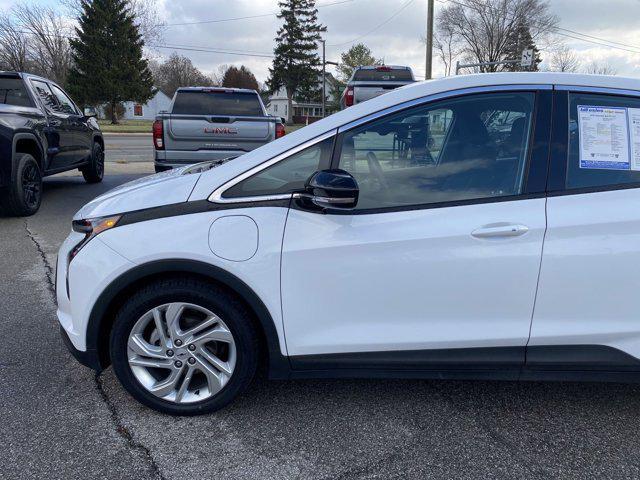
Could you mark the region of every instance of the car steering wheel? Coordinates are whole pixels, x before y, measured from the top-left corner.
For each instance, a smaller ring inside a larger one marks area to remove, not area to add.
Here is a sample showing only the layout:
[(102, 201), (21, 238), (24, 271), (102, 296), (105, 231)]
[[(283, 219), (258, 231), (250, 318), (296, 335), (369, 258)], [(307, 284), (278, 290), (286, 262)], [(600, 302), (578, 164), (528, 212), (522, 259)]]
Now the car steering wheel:
[(383, 171), (375, 153), (371, 152), (367, 152), (367, 161), (370, 172), (378, 181), (381, 187), (385, 189), (389, 189), (389, 186)]

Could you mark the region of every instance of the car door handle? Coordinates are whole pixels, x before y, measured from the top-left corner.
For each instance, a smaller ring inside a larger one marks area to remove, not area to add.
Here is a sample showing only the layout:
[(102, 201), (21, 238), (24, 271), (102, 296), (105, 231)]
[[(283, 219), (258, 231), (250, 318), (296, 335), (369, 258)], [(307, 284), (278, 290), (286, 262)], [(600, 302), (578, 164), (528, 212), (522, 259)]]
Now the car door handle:
[(528, 227), (521, 224), (501, 224), (497, 225), (486, 225), (475, 230), (470, 234), (477, 238), (489, 238), (512, 237), (520, 236), (528, 232)]

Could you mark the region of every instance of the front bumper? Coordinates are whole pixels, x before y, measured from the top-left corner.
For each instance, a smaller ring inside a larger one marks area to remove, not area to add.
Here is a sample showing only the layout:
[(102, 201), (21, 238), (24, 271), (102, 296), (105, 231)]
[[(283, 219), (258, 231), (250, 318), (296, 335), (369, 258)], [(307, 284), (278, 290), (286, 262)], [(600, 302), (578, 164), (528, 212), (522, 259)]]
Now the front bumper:
[(71, 249), (85, 236), (72, 231), (61, 247), (58, 256), (56, 276), (57, 315), (63, 334), (63, 338), (74, 357), (83, 364), (97, 371), (101, 371), (100, 353), (98, 349), (104, 344), (106, 339), (89, 336), (91, 313), (100, 295), (109, 284), (122, 273), (134, 265), (126, 259), (104, 244), (99, 237), (92, 239), (83, 247), (70, 264), (68, 260)]
[(99, 357), (98, 352), (95, 350), (80, 351), (74, 346), (62, 325), (60, 325), (60, 331), (63, 342), (69, 351), (78, 362), (85, 366), (94, 370), (99, 373), (103, 370)]

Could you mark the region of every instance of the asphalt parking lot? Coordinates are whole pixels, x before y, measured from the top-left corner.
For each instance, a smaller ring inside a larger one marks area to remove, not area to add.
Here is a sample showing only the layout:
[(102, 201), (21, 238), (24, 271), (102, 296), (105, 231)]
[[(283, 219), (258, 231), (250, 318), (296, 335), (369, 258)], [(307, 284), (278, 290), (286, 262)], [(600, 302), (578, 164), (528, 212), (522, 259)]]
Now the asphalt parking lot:
[(0, 218), (0, 338), (4, 339), (0, 354), (0, 443), (3, 447), (0, 478), (14, 479), (29, 478), (181, 479), (208, 478), (288, 479), (457, 478), (639, 478), (640, 387), (631, 385), (572, 383), (523, 383), (354, 380), (271, 382), (261, 378), (237, 401), (221, 412), (202, 417), (178, 418), (160, 415), (136, 403), (119, 387), (110, 368), (99, 377), (74, 361), (60, 341), (55, 313), (52, 279), (57, 248), (69, 231), (71, 216), (81, 205), (102, 192), (153, 170), (150, 163), (123, 165), (108, 163), (105, 183), (87, 186), (77, 174), (46, 179), (43, 206), (35, 216), (25, 219)]
[(115, 162), (124, 163), (153, 161), (154, 150), (153, 146), (153, 142), (151, 134), (132, 134), (104, 133), (105, 149), (105, 158), (107, 162)]

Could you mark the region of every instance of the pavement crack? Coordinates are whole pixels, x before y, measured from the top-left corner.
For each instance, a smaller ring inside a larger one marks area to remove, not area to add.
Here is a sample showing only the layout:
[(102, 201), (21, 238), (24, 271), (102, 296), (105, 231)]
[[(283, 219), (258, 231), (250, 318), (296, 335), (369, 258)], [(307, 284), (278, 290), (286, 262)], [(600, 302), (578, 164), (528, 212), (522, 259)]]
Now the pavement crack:
[(54, 276), (54, 269), (51, 265), (48, 260), (45, 252), (41, 245), (36, 236), (30, 229), (27, 221), (25, 218), (24, 224), (26, 233), (31, 240), (34, 244), (42, 260), (45, 271), (45, 276), (47, 283), (48, 289), (53, 299), (55, 305), (57, 302), (55, 289)]
[(130, 431), (124, 424), (119, 415), (115, 406), (108, 396), (104, 388), (103, 381), (100, 374), (95, 374), (95, 379), (96, 389), (107, 408), (117, 433), (125, 442), (129, 449), (136, 451), (146, 460), (152, 473), (152, 478), (159, 480), (167, 480), (162, 474), (149, 449), (145, 446), (134, 439)]

